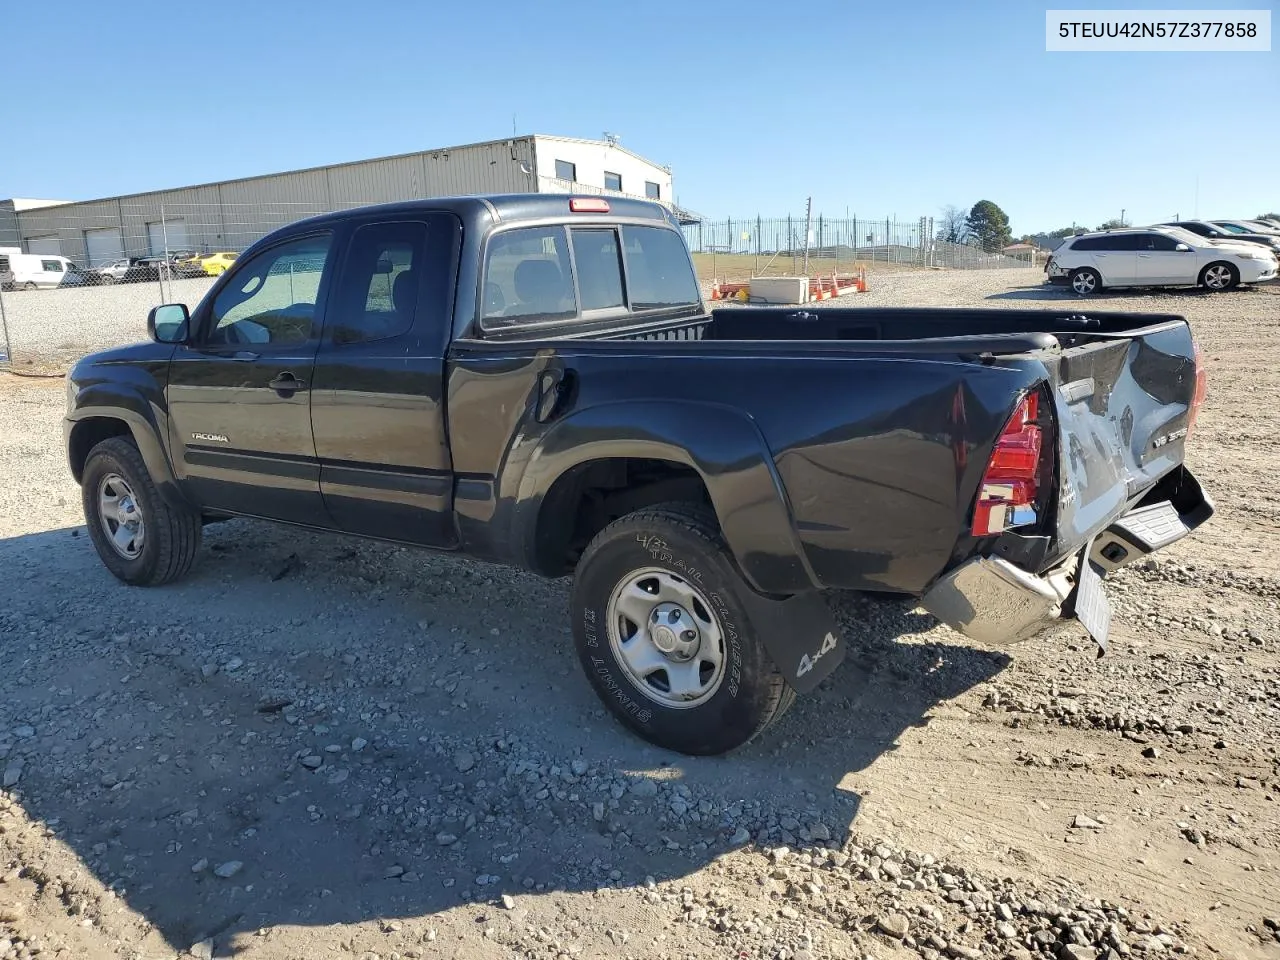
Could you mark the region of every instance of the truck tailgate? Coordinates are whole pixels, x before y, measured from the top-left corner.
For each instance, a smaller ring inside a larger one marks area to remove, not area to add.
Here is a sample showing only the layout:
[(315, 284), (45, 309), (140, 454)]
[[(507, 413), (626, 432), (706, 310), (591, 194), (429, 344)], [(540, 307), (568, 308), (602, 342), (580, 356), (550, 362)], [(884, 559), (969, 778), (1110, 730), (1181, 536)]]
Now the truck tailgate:
[(1197, 351), (1187, 322), (1178, 320), (1123, 334), (1094, 335), (1089, 342), (1064, 349), (1057, 363), (1054, 396), (1058, 426), (1059, 481), (1055, 556), (1062, 557), (1081, 548), (1125, 512), (1155, 483), (1182, 464), (1185, 438), (1192, 421), (1197, 394)]

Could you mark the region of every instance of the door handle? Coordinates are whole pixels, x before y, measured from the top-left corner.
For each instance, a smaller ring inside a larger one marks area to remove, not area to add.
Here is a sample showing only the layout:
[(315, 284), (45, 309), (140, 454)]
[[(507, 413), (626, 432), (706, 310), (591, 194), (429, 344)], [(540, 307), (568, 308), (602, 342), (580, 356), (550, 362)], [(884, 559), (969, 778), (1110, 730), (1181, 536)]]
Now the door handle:
[(283, 372), (268, 383), (269, 387), (283, 396), (291, 395), (295, 392), (306, 388), (306, 381), (297, 378), (289, 372)]

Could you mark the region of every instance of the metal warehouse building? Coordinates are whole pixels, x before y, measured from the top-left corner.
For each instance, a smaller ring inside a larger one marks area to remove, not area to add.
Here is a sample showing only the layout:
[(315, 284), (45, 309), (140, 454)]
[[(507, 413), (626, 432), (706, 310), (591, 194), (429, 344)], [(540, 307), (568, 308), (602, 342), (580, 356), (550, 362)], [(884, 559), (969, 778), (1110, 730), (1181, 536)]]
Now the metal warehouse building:
[(494, 141), (92, 201), (0, 201), (0, 246), (20, 246), (24, 252), (62, 255), (83, 266), (98, 266), (126, 257), (158, 255), (168, 251), (238, 251), (272, 230), (303, 217), (364, 204), (438, 196), (489, 193), (586, 193), (654, 198), (675, 211), (670, 169), (640, 157), (611, 140), (589, 140), (537, 135)]

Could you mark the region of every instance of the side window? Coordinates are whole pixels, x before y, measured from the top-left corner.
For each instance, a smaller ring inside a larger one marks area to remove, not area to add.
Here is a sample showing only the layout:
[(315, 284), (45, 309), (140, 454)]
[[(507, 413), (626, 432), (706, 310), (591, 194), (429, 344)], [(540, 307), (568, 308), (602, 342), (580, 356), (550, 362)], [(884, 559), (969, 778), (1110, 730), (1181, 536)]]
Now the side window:
[(492, 327), (571, 318), (577, 311), (570, 270), (566, 232), (562, 226), (514, 229), (494, 235), (488, 244), (481, 318)]
[(620, 307), (624, 306), (621, 268), (616, 232), (612, 229), (573, 229), (571, 232), (582, 310), (586, 311)]
[(264, 251), (240, 266), (229, 284), (220, 291), (212, 305), (208, 343), (216, 345), (261, 345), (284, 346), (304, 343), (311, 337), (319, 288), (329, 259), (332, 237), (326, 234), (289, 241)]
[(427, 263), (427, 226), (420, 222), (394, 222), (362, 225), (354, 235), (326, 322), (326, 335), (335, 343), (350, 343), (384, 339), (408, 332), (413, 326), (423, 278), (430, 268)]
[(61, 262), (56, 260), (42, 260), (41, 262), (43, 271), (50, 272), (63, 272), (63, 266)]
[(672, 229), (624, 226), (622, 230), (631, 304), (637, 310), (700, 304), (700, 293), (690, 257), (682, 237)]
[(1148, 249), (1156, 251), (1166, 251), (1171, 252), (1176, 250), (1177, 242), (1174, 238), (1164, 234), (1149, 234), (1143, 236), (1142, 249)]
[(1109, 235), (1093, 238), (1093, 242), (1089, 249), (1110, 252), (1133, 251), (1137, 249), (1137, 235)]

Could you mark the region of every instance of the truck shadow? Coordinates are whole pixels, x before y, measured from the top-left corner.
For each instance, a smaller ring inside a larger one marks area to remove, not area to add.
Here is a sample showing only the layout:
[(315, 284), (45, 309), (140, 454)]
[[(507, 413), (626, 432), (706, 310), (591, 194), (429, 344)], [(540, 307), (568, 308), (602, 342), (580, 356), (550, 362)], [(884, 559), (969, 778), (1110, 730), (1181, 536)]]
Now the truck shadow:
[[(20, 771), (13, 795), (29, 817), (48, 825), (56, 839), (177, 951), (213, 937), (221, 956), (241, 952), (259, 928), (394, 920), (407, 926), (465, 903), (632, 886), (688, 876), (743, 841), (798, 846), (842, 842), (865, 801), (846, 781), (897, 747), (904, 732), (927, 725), (934, 708), (1002, 671), (1008, 657), (921, 637), (935, 622), (899, 602), (857, 598), (846, 609), (858, 629), (845, 664), (758, 741), (727, 757), (693, 759), (651, 748), (622, 729), (604, 710), (580, 673), (565, 620), (566, 584), (412, 550), (236, 521), (208, 528), (199, 567), (186, 582), (153, 591), (120, 586), (101, 566), (81, 527), (0, 540), (0, 691), (0, 768)], [(520, 908), (496, 915), (519, 922)]]

